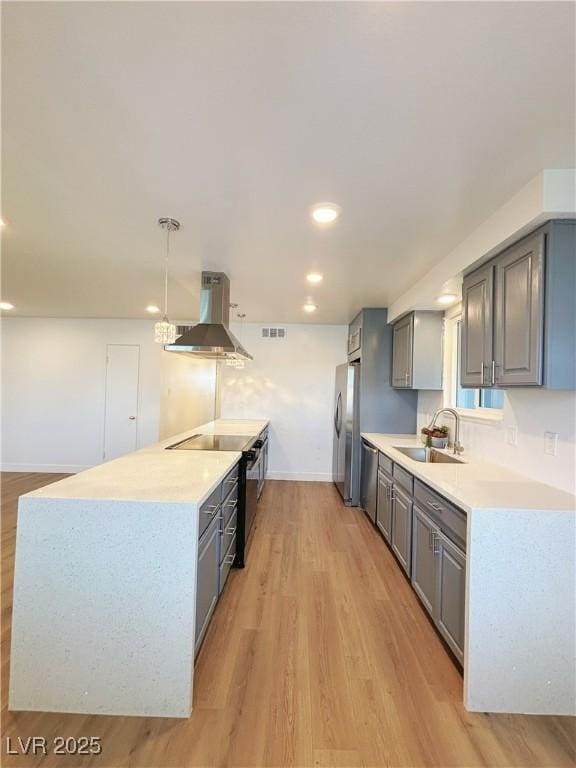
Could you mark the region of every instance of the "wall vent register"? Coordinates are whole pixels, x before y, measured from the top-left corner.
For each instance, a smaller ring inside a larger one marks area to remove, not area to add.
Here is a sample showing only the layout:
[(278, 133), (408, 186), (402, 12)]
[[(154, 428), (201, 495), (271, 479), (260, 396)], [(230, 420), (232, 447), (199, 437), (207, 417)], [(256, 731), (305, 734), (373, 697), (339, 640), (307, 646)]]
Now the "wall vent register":
[(286, 336), (287, 329), (284, 327), (262, 327), (262, 338), (271, 339), (284, 339)]

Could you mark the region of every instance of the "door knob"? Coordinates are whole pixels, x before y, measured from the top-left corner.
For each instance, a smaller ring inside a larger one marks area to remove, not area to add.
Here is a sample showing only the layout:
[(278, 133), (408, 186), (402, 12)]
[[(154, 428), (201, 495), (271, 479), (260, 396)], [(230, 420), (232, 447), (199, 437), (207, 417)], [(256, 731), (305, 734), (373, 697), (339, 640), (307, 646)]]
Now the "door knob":
[(136, 418), (136, 416), (129, 416), (129, 420), (135, 420)]

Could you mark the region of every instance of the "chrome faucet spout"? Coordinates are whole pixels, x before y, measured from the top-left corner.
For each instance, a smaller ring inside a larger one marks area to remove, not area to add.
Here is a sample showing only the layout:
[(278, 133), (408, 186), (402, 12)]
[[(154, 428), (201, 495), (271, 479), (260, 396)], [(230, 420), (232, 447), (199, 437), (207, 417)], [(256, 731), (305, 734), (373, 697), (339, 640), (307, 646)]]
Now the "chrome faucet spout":
[(431, 430), (435, 427), (437, 419), (442, 413), (449, 413), (454, 417), (455, 425), (455, 432), (453, 446), (453, 454), (463, 453), (464, 449), (460, 442), (459, 436), (460, 428), (460, 416), (456, 410), (452, 408), (447, 407), (437, 410), (428, 428)]

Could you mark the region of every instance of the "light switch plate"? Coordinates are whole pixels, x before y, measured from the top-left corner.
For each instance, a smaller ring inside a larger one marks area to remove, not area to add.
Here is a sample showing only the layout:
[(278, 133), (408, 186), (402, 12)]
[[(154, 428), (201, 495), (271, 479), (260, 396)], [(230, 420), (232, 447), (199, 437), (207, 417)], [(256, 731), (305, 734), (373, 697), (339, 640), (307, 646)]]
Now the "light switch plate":
[(552, 432), (544, 432), (544, 439), (545, 443), (544, 448), (546, 454), (552, 456), (557, 456), (557, 451), (558, 433)]
[(509, 426), (507, 429), (507, 441), (509, 445), (515, 446), (517, 445), (518, 431), (516, 426)]

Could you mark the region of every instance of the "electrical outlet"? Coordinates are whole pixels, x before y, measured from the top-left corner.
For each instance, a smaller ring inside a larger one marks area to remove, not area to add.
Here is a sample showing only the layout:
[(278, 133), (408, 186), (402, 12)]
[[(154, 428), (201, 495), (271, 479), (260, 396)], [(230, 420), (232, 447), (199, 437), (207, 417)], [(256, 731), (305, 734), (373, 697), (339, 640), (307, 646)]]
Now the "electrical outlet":
[(516, 426), (509, 426), (507, 429), (507, 441), (509, 445), (515, 446), (517, 445), (518, 431)]
[(544, 449), (546, 454), (552, 456), (557, 456), (557, 451), (558, 433), (552, 432), (544, 432)]

